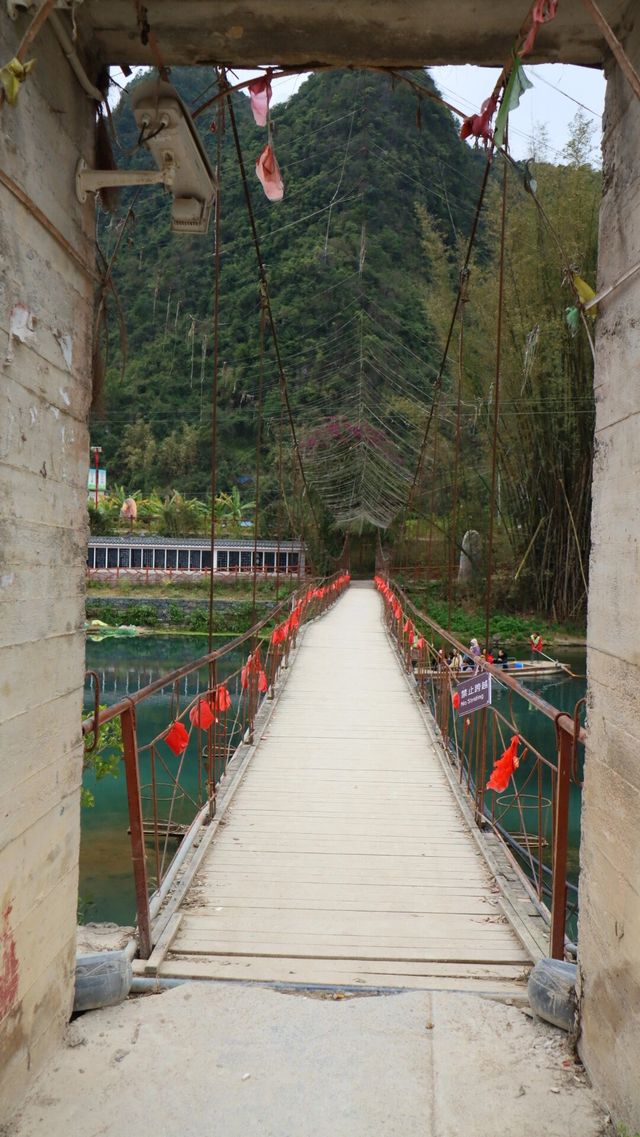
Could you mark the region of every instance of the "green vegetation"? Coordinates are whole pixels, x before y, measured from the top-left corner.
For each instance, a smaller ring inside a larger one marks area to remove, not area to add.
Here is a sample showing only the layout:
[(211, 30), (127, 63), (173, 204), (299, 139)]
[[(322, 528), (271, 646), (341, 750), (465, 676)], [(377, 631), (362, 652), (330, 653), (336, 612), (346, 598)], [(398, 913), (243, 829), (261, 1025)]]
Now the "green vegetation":
[[(108, 776), (118, 777), (120, 770), (120, 764), (123, 754), (121, 726), (119, 719), (114, 719), (100, 727), (98, 745), (94, 751), (90, 753), (85, 752), (83, 764), (83, 772), (90, 771), (97, 782)], [(92, 791), (83, 785), (81, 792), (81, 804), (85, 807), (93, 807), (95, 803), (95, 797)], [(90, 748), (93, 743), (94, 736), (92, 731), (85, 737), (85, 747)], [(100, 711), (105, 710), (106, 706), (100, 705)]]
[[(150, 584), (128, 580), (124, 575), (118, 580), (110, 582), (89, 580), (86, 607), (86, 619), (99, 619), (113, 627), (128, 624), (164, 632), (175, 631), (208, 632), (209, 594), (209, 579), (168, 579), (162, 583)], [(239, 575), (233, 580), (215, 579), (212, 634), (238, 635), (249, 629), (253, 622), (253, 581), (250, 575)], [(297, 587), (297, 579), (282, 577), (276, 589), (276, 579), (257, 579), (256, 596), (259, 619), (274, 605), (286, 599)], [(132, 601), (124, 605), (113, 601)]]
[[(138, 489), (128, 493), (123, 486), (117, 486), (100, 499), (97, 509), (91, 499), (88, 505), (90, 528), (92, 535), (111, 535), (128, 533), (134, 530), (139, 534), (161, 534), (168, 537), (175, 537), (208, 535), (211, 530), (211, 511), (210, 502), (186, 496), (176, 490), (171, 490), (163, 496), (156, 491), (144, 498)], [(216, 533), (220, 536), (253, 536), (253, 527), (246, 528), (245, 520), (250, 519), (255, 502), (242, 502), (238, 489), (234, 486), (230, 493), (219, 493), (215, 500), (215, 519)], [(134, 523), (122, 516), (122, 509), (126, 499), (132, 499), (136, 502), (137, 517)]]
[[(258, 519), (259, 534), (306, 535), (316, 570), (330, 569), (342, 543), (331, 498), (336, 481), (344, 498), (343, 455), (352, 465), (356, 497), (384, 496), (391, 476), (410, 484), (447, 334), (484, 168), (485, 156), (459, 140), (457, 123), (444, 108), (379, 74), (338, 72), (313, 75), (273, 115), (275, 145), (286, 187), (284, 202), (267, 203), (253, 175), (253, 164), (264, 143), (264, 132), (253, 125), (245, 95), (233, 96), (294, 416), (304, 453), (326, 470), (311, 495), (320, 530), (311, 523), (310, 504), (293, 461), (270, 334), (265, 342)], [(505, 299), (496, 441), (497, 482), (492, 503), (492, 482), (502, 163), (494, 160), (465, 292), (464, 319), (456, 324), (407, 529), (399, 518), (382, 537), (396, 564), (421, 565), (425, 576), (455, 575), (463, 533), (476, 529), (482, 541), (473, 588), (453, 598), (481, 609), (486, 586), (490, 515), (495, 515), (492, 608), (544, 613), (554, 622), (581, 619), (586, 602), (593, 425), (592, 362), (586, 320), (567, 322), (565, 309), (574, 305), (572, 272), (594, 283), (600, 174), (591, 167), (589, 129), (579, 115), (561, 165), (549, 163), (540, 137), (532, 166), (509, 167), (505, 248)], [(119, 216), (100, 217), (100, 243), (120, 298), (101, 337), (107, 365), (105, 391), (96, 383), (92, 441), (101, 445), (114, 491), (91, 521), (95, 532), (123, 531), (120, 509), (124, 496), (137, 496), (140, 530), (179, 535), (209, 532), (210, 521), (211, 402), (213, 257), (211, 239), (171, 235), (163, 191), (149, 190), (135, 200), (124, 193)], [(219, 533), (243, 533), (242, 521), (253, 520), (261, 363), (258, 274), (228, 117), (223, 132), (211, 132), (215, 108), (195, 120), (210, 157), (221, 144), (221, 279), (216, 521)], [(125, 100), (115, 115), (119, 165), (150, 165), (150, 156), (136, 147), (137, 131)], [(188, 105), (196, 108), (213, 81), (210, 70), (174, 68), (172, 78)], [(371, 473), (363, 495), (364, 466), (358, 456), (383, 443), (387, 469)], [(128, 334), (125, 358), (116, 312), (126, 313)], [(369, 539), (372, 533), (363, 514), (350, 527)]]
[[(107, 599), (93, 598), (86, 601), (86, 619), (98, 619), (111, 626), (132, 625), (148, 630), (164, 632), (187, 631), (195, 633), (208, 633), (209, 623), (209, 604), (203, 600), (195, 606), (173, 602), (166, 606), (138, 603), (123, 605), (116, 605)], [(248, 630), (253, 624), (253, 604), (250, 598), (236, 598), (220, 603), (214, 603), (212, 627), (213, 635), (238, 635)], [(257, 619), (264, 617), (271, 609), (269, 602), (262, 599), (257, 604)], [(283, 591), (279, 600), (284, 599), (288, 592)]]
[[(528, 617), (511, 615), (497, 614), (491, 620), (491, 641), (503, 644), (524, 643), (528, 644), (530, 634), (534, 631), (541, 634), (546, 644), (558, 639), (580, 638), (580, 627), (573, 625), (568, 626), (550, 623), (533, 614)], [(458, 605), (452, 608), (450, 629), (457, 638), (468, 642), (473, 635), (483, 641), (485, 622), (484, 610), (478, 607), (468, 610)], [(445, 601), (430, 601), (428, 608), (422, 608), (441, 627), (446, 628), (448, 620), (448, 607)], [(414, 602), (419, 606), (419, 597), (414, 597)]]
[[(277, 152), (287, 189), (281, 206), (266, 202), (251, 168), (264, 143), (264, 132), (254, 126), (245, 95), (233, 96), (246, 161), (295, 419), (302, 438), (317, 411), (319, 398), (336, 407), (353, 385), (359, 338), (366, 353), (384, 360), (392, 343), (406, 350), (407, 378), (428, 393), (438, 348), (421, 300), (426, 277), (416, 202), (430, 210), (451, 235), (469, 231), (483, 164), (480, 156), (458, 141), (455, 124), (445, 109), (376, 74), (340, 72), (309, 77), (289, 103), (275, 108), (273, 118)], [(161, 191), (148, 190), (137, 200), (123, 235), (119, 219), (107, 215), (100, 220), (100, 244), (108, 261), (119, 242), (112, 273), (128, 329), (126, 361), (120, 351), (116, 305), (112, 303), (105, 390), (95, 389), (92, 441), (102, 446), (110, 481), (147, 497), (209, 500), (211, 447), (212, 271), (211, 239), (171, 235), (166, 199)], [(222, 137), (221, 228), (220, 394), (218, 404), (218, 488), (251, 517), (250, 501), (255, 498), (257, 405), (260, 351), (258, 276), (229, 120)], [(259, 513), (260, 533), (314, 538), (307, 501), (294, 469), (288, 432), (280, 432), (280, 394), (271, 341), (267, 335)], [(135, 148), (138, 134), (126, 102), (115, 113), (120, 165), (149, 165), (150, 156)], [(212, 78), (210, 70), (174, 68), (171, 77), (188, 105), (196, 106)], [(333, 534), (331, 517), (316, 500), (325, 545), (334, 556), (342, 546), (342, 534)], [(196, 120), (203, 142), (213, 160), (216, 144), (211, 111)], [(314, 565), (320, 572), (331, 564), (312, 547)], [(123, 193), (120, 218), (124, 217), (132, 195)], [(198, 517), (193, 517), (190, 531), (198, 531)], [(282, 478), (278, 472), (282, 440)]]
[[(594, 320), (587, 316), (576, 330), (567, 324), (566, 307), (576, 302), (567, 281), (573, 271), (594, 282), (597, 251), (597, 224), (601, 177), (589, 164), (589, 129), (579, 114), (561, 167), (540, 160), (535, 166), (536, 194), (544, 208), (544, 217), (532, 204), (523, 179), (509, 171), (505, 249), (505, 298), (499, 409), (496, 434), (497, 481), (494, 566), (511, 567), (512, 587), (506, 601), (565, 621), (583, 613), (586, 607), (594, 420), (593, 363), (589, 340)], [(461, 370), (452, 365), (426, 470), (423, 507), (456, 569), (461, 537), (468, 528), (477, 530), (487, 551), (494, 423), (495, 356), (498, 298), (497, 252), (499, 247), (501, 187), (491, 184), (485, 215), (486, 232), (495, 252), (489, 261), (479, 253), (472, 262), (464, 324), (464, 351), (460, 347), (460, 328), (456, 332), (454, 353), (460, 353)], [(439, 266), (439, 341), (444, 341), (458, 281), (459, 255), (452, 255), (436, 223), (426, 212), (421, 212), (424, 250), (429, 263)], [(457, 517), (452, 517), (451, 498), (457, 500)]]
[[(89, 594), (97, 593), (101, 598), (122, 597), (141, 599), (152, 598), (185, 599), (209, 599), (210, 580), (199, 575), (193, 578), (184, 575), (178, 578), (172, 577), (150, 584), (123, 576), (118, 579), (103, 582), (92, 577), (86, 582)], [(251, 598), (253, 592), (253, 579), (251, 574), (237, 574), (231, 579), (218, 578), (214, 580), (214, 602), (220, 600), (239, 600)], [(295, 578), (282, 576), (276, 586), (276, 578), (259, 578), (256, 582), (256, 597), (265, 600), (287, 597), (298, 586)]]
[[(446, 584), (434, 581), (429, 583), (406, 580), (399, 576), (398, 582), (416, 606), (444, 629), (448, 628), (457, 637), (467, 642), (473, 636), (484, 642), (486, 617), (484, 607), (480, 599), (469, 596), (457, 601), (449, 601)], [(495, 608), (490, 622), (492, 642), (511, 644), (518, 643), (529, 644), (529, 637), (532, 632), (540, 633), (547, 644), (556, 641), (580, 642), (584, 639), (586, 628), (583, 620), (556, 622), (542, 617), (533, 610), (517, 611), (508, 605), (503, 608)]]

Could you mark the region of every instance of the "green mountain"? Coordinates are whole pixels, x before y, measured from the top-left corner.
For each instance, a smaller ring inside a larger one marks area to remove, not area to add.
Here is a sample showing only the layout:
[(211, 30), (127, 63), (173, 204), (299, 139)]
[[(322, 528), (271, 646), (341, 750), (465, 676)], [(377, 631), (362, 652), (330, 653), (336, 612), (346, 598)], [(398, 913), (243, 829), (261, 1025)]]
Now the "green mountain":
[[(465, 530), (477, 529), (485, 551), (493, 534), (493, 600), (566, 616), (581, 612), (586, 597), (593, 442), (592, 318), (576, 308), (575, 274), (594, 284), (601, 175), (590, 164), (589, 124), (577, 114), (562, 165), (550, 165), (540, 153), (533, 169), (495, 159), (437, 401), (433, 396), (485, 167), (485, 156), (459, 140), (457, 123), (446, 109), (408, 84), (375, 73), (346, 71), (313, 75), (272, 115), (273, 141), (286, 189), (283, 202), (268, 202), (254, 172), (268, 132), (254, 125), (247, 96), (235, 93), (233, 106), (306, 482), (296, 469), (269, 325), (261, 351), (261, 302), (256, 254), (228, 107), (220, 123), (217, 103), (195, 116), (212, 163), (220, 149), (220, 304), (217, 490), (259, 503), (259, 530), (324, 535), (311, 551), (314, 558), (328, 539), (338, 549), (342, 530), (372, 525), (387, 531), (413, 497), (395, 563), (420, 563), (428, 576), (452, 577)], [(125, 194), (117, 213), (101, 215), (98, 240), (118, 296), (107, 295), (110, 317), (104, 408), (94, 414), (92, 441), (102, 446), (110, 482), (132, 492), (207, 496), (211, 487), (213, 339), (215, 236), (172, 236), (169, 201), (160, 189)], [(119, 166), (150, 165), (125, 98), (114, 116)], [(216, 94), (211, 70), (175, 69), (171, 79), (195, 112)], [(119, 350), (118, 311), (128, 333), (126, 359)], [(435, 91), (426, 72), (405, 77)], [(496, 372), (498, 325), (502, 327), (499, 377)], [(500, 247), (504, 247), (502, 306), (500, 300)], [(501, 192), (506, 185), (505, 229), (503, 241)]]
[[(267, 202), (253, 169), (268, 132), (254, 125), (246, 95), (235, 94), (233, 101), (294, 415), (316, 484), (333, 509), (388, 492), (390, 514), (407, 482), (440, 353), (440, 340), (427, 312), (433, 268), (424, 253), (420, 212), (426, 210), (445, 247), (451, 250), (468, 235), (483, 171), (483, 158), (459, 140), (455, 120), (442, 106), (381, 75), (345, 71), (311, 76), (288, 102), (272, 111), (274, 145), (286, 188), (282, 203)], [(110, 482), (145, 491), (174, 489), (204, 497), (210, 487), (214, 223), (207, 237), (172, 235), (169, 203), (161, 190), (145, 189), (135, 197), (126, 195), (116, 214), (100, 216), (100, 243), (107, 263), (113, 258), (112, 274), (127, 329), (127, 361), (119, 359), (116, 308), (111, 301), (110, 352), (103, 410), (95, 413), (91, 440), (103, 446)], [(225, 491), (236, 485), (253, 498), (260, 362), (260, 303), (256, 260), (228, 112), (220, 140), (221, 295), (218, 487)], [(275, 452), (281, 401), (269, 334), (265, 346), (262, 492), (266, 508), (278, 498)], [(150, 156), (136, 147), (137, 130), (125, 97), (114, 115), (118, 143), (113, 153), (119, 166), (150, 166)], [(192, 110), (215, 93), (209, 69), (175, 69), (170, 78)], [(216, 161), (215, 105), (196, 119), (207, 152)], [(418, 73), (419, 81), (435, 91), (427, 74)]]

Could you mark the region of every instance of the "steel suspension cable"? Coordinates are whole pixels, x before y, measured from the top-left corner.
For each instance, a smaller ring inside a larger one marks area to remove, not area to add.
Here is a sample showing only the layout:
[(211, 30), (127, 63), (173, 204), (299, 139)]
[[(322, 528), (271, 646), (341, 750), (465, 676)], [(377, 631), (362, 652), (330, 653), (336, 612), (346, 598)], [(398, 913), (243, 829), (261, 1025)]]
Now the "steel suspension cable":
[(451, 630), (452, 609), (454, 597), (455, 558), (457, 534), (459, 489), (459, 473), (461, 438), (461, 418), (462, 392), (464, 368), (464, 347), (465, 313), (468, 296), (467, 289), (468, 277), (466, 272), (463, 280), (464, 292), (461, 301), (461, 310), (459, 340), (458, 363), (457, 401), (456, 410), (456, 439), (455, 444), (451, 520), (451, 529), (449, 543), (448, 618), (447, 629)]
[(278, 484), (279, 490), (277, 520), (276, 578), (276, 602), (279, 597), (280, 575), (280, 547), (282, 535), (283, 521), (284, 490), (283, 471), (283, 454), (282, 439), (284, 428), (284, 401), (280, 385), (279, 397), (279, 405), (278, 454), (277, 466), (278, 470)]
[(252, 625), (257, 623), (256, 603), (257, 581), (257, 556), (258, 534), (260, 511), (260, 490), (263, 400), (264, 376), (264, 351), (266, 306), (264, 293), (261, 289), (260, 306), (260, 363), (258, 383), (257, 415), (256, 452), (255, 483), (254, 523), (252, 595)]
[(488, 538), (487, 551), (487, 575), (485, 617), (485, 647), (489, 650), (492, 592), (494, 527), (496, 503), (498, 428), (500, 408), (500, 385), (502, 361), (502, 339), (504, 296), (504, 274), (508, 173), (508, 164), (505, 160), (503, 170), (500, 240), (500, 251), (498, 285), (498, 301), (496, 335), (496, 351), (492, 451), (491, 482)]
[(258, 267), (260, 282), (264, 292), (265, 303), (280, 379), (282, 384), (292, 440), (297, 461), (311, 512), (319, 534), (320, 529), (311, 498), (300, 451), (280, 348), (279, 340), (271, 305), (267, 277), (258, 236), (250, 190), (231, 96), (226, 92), (226, 98), (243, 188)]
[(214, 239), (215, 243), (214, 256), (213, 348), (213, 370), (211, 394), (212, 417), (211, 424), (211, 479), (210, 490), (211, 500), (210, 555), (209, 607), (208, 612), (208, 652), (212, 652), (214, 593), (215, 543), (216, 533), (215, 508), (217, 489), (218, 396), (219, 370), (220, 283), (221, 267), (220, 244), (221, 214), (221, 149), (224, 120), (224, 102), (218, 106), (216, 144), (216, 197)]
[[(493, 146), (488, 153), (485, 165), (484, 173), (461, 273), (460, 279), (440, 365), (433, 386), (434, 393), (439, 396), (442, 387), (449, 350), (462, 298), (462, 274), (469, 269), (471, 257), (475, 244), (490, 171), (493, 159)], [(437, 401), (435, 397), (431, 402), (414, 477), (409, 493), (405, 509), (405, 520), (412, 503), (414, 494), (422, 471), (432, 421), (434, 416)]]

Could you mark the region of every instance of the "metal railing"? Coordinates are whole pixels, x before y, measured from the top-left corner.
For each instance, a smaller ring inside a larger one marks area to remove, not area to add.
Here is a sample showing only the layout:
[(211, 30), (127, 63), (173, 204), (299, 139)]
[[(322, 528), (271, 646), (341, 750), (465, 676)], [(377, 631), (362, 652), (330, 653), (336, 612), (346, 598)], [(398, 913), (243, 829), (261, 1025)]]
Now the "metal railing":
[[(464, 674), (446, 662), (447, 646), (464, 661), (470, 650), (417, 607), (393, 580), (378, 574), (375, 583), (384, 600), (386, 627), (396, 644), (407, 672), (413, 675), (421, 700), (430, 708), (447, 755), (471, 806), (477, 826), (491, 830), (501, 840), (538, 910), (549, 924), (549, 955), (561, 959), (565, 957), (567, 923), (577, 912), (577, 886), (567, 880), (571, 784), (580, 788), (579, 770), (586, 733), (579, 720), (584, 698), (577, 701), (573, 714), (558, 710), (533, 690), (524, 686), (508, 671), (479, 659)], [(492, 703), (470, 713), (458, 704), (460, 682), (474, 678), (479, 689), (482, 677), (489, 674), (493, 685), (501, 685), (504, 695), (498, 707)], [(547, 727), (540, 732), (548, 736), (544, 746), (528, 737), (525, 722), (532, 713)], [(488, 788), (499, 760), (504, 759), (496, 777), (499, 789)]]
[[(160, 677), (111, 706), (100, 709), (99, 673), (89, 672), (94, 682), (94, 714), (83, 722), (83, 735), (90, 738), (88, 753), (99, 745), (100, 728), (116, 718), (120, 722), (125, 770), (139, 946), (141, 958), (149, 958), (153, 946), (152, 923), (196, 840), (215, 817), (217, 789), (242, 745), (253, 741), (255, 719), (263, 699), (272, 697), (282, 667), (286, 667), (301, 626), (324, 613), (349, 584), (349, 574), (341, 570), (325, 581), (306, 584), (273, 608), (258, 624), (223, 647)], [(171, 692), (170, 719), (150, 741), (139, 738), (137, 708), (163, 690)], [(186, 677), (196, 674), (195, 693), (190, 695)], [(241, 652), (245, 662), (236, 667), (231, 654)]]
[[(128, 584), (145, 585), (159, 583), (193, 581), (209, 582), (211, 575), (211, 568), (158, 568), (147, 566), (135, 568), (117, 566), (93, 568), (86, 565), (85, 572), (86, 580), (107, 584), (116, 584), (122, 581)], [(284, 567), (263, 566), (254, 571), (254, 567), (242, 565), (225, 568), (214, 568), (213, 577), (222, 584), (235, 583), (241, 578), (257, 576), (261, 580), (276, 581), (280, 579), (287, 582), (304, 580), (308, 575), (299, 565)]]

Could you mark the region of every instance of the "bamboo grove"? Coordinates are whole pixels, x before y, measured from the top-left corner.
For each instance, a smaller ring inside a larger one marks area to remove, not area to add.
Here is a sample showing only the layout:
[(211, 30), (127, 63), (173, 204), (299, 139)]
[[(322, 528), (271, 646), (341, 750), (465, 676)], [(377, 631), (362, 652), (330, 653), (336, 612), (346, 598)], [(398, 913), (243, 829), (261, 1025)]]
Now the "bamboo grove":
[[(454, 593), (462, 538), (466, 530), (476, 530), (486, 552), (490, 509), (494, 507), (496, 542), (494, 604), (501, 608), (538, 611), (560, 621), (573, 618), (586, 610), (594, 421), (592, 320), (587, 317), (572, 329), (566, 316), (573, 303), (571, 273), (595, 281), (600, 174), (589, 164), (589, 132), (579, 115), (562, 166), (544, 162), (509, 169), (506, 215), (503, 330), (496, 440), (497, 486), (491, 502), (491, 475), (496, 383), (495, 362), (498, 295), (497, 251), (499, 243), (501, 192), (496, 178), (488, 191), (481, 242), (470, 264), (441, 398), (436, 410), (416, 514), (406, 527), (417, 537), (401, 551), (401, 560), (419, 560), (430, 549), (433, 575), (449, 578)], [(425, 299), (442, 347), (458, 283), (461, 248), (450, 249), (439, 226), (425, 210), (420, 210), (423, 248), (431, 286)], [(480, 556), (475, 590), (485, 589), (486, 559)]]

